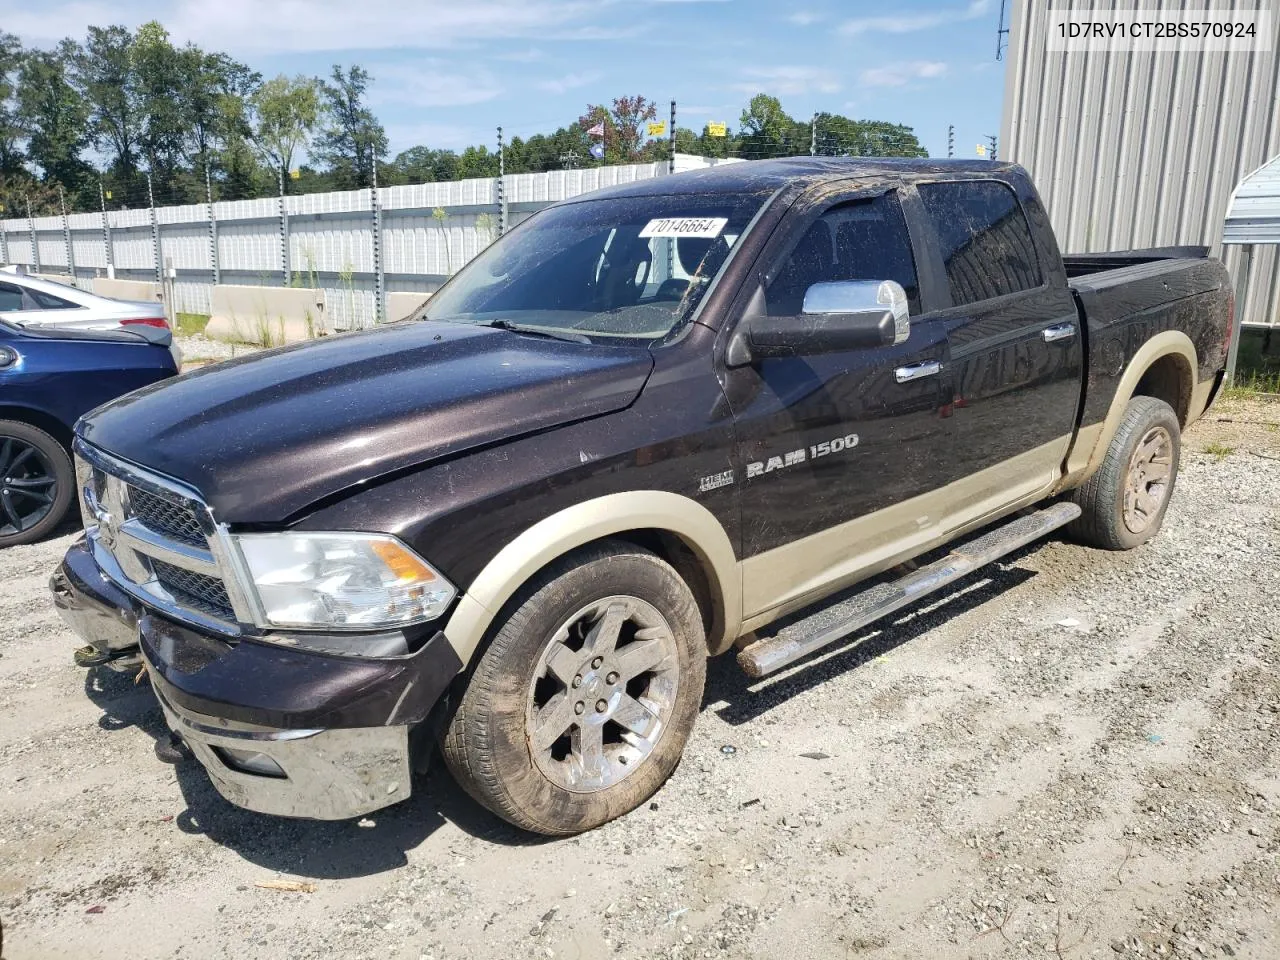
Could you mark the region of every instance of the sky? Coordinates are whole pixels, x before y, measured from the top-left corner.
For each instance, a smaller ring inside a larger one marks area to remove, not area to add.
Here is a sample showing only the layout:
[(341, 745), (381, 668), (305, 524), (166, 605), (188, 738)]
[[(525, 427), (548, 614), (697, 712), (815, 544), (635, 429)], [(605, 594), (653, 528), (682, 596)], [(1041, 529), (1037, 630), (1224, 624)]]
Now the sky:
[(995, 59), (1001, 0), (546, 0), (109, 0), (0, 0), (0, 24), (30, 46), (51, 46), (66, 35), (83, 41), (87, 26), (119, 23), (131, 28), (154, 18), (165, 25), (174, 41), (230, 53), (268, 77), (280, 74), (326, 75), (333, 64), (361, 64), (371, 73), (370, 104), (387, 130), (392, 154), (415, 145), (458, 149), (472, 143), (494, 144), (498, 124), (509, 137), (552, 131), (577, 119), (589, 105), (640, 93), (658, 102), (664, 119), (671, 99), (677, 100), (678, 124), (700, 130), (707, 121), (726, 121), (734, 128), (748, 99), (759, 91), (779, 96), (787, 113), (800, 120), (820, 111), (907, 124), (934, 156), (946, 156), (947, 124), (955, 124), (956, 156), (973, 157), (976, 145), (999, 130), (1005, 64)]

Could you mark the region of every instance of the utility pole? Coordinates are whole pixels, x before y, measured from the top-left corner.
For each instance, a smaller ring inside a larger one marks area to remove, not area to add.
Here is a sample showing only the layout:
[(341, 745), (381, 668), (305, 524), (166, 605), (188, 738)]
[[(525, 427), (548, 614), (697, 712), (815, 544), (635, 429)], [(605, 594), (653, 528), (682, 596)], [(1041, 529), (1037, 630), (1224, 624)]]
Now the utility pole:
[(987, 139), (988, 139), (990, 146), (990, 159), (993, 161), (997, 160), (998, 139), (996, 135), (988, 135)]
[(497, 126), (497, 133), (499, 172), (496, 187), (496, 192), (498, 211), (498, 226), (499, 236), (505, 235), (506, 225), (505, 180), (505, 156), (503, 132), (503, 127)]
[(213, 204), (213, 199), (209, 166), (206, 157), (205, 168), (206, 191), (209, 226), (212, 281), (215, 286), (220, 283), (220, 273), (216, 219)]
[(810, 156), (816, 156), (816, 144), (817, 112), (815, 112), (811, 119), (811, 131), (810, 152)]
[(105, 260), (108, 278), (114, 279), (114, 258), (107, 212), (105, 203), (106, 199), (103, 179), (100, 175), (99, 181), (103, 239), (105, 254)]
[(153, 246), (153, 255), (155, 267), (156, 284), (161, 284), (163, 280), (162, 264), (160, 254), (160, 245), (159, 232), (154, 200), (153, 181), (151, 173), (148, 169), (147, 177), (149, 208)]
[(29, 195), (24, 195), (25, 202), (26, 206), (32, 257), (35, 272), (40, 274), (41, 270), (39, 256), (38, 241), (30, 204)]
[(384, 322), (386, 318), (386, 305), (385, 274), (383, 261), (382, 216), (379, 193), (376, 151), (372, 158), (372, 179), (371, 202), (373, 214), (373, 232), (372, 236), (375, 286), (375, 324)]
[(73, 287), (77, 285), (77, 276), (74, 252), (65, 200), (64, 188), (59, 184), (59, 195), (67, 263)]
[(290, 266), (289, 233), (285, 194), (285, 172), (283, 161), (278, 168), (278, 212), (282, 270), (282, 286), (288, 287), (290, 283)]
[(675, 173), (675, 150), (676, 118), (676, 99), (671, 99), (670, 106), (669, 143), (670, 145), (668, 173)]
[(954, 125), (948, 125), (947, 146), (947, 158), (954, 158)]

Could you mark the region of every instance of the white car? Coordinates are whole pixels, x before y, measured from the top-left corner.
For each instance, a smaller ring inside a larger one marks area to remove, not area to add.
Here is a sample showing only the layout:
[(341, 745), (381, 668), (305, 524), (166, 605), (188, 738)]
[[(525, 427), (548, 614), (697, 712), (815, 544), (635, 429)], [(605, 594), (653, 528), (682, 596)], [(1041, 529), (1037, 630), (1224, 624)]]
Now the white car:
[(179, 364), (180, 358), (162, 303), (118, 300), (86, 292), (72, 286), (27, 275), (11, 267), (0, 268), (0, 318), (16, 325), (33, 329), (66, 328), (82, 330), (125, 329), (151, 342), (169, 346)]

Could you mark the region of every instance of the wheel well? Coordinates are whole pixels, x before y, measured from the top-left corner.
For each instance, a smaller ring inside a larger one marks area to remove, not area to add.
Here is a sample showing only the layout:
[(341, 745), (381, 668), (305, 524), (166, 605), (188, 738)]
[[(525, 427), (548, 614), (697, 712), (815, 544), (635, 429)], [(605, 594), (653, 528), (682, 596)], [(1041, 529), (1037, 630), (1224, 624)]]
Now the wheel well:
[(644, 548), (654, 553), (669, 563), (689, 586), (698, 605), (703, 621), (704, 629), (709, 637), (715, 621), (716, 594), (706, 570), (691, 547), (676, 534), (661, 529), (639, 529), (611, 535), (608, 539), (620, 539)]
[(70, 455), (73, 436), (71, 428), (52, 415), (31, 408), (0, 405), (0, 420), (11, 420), (25, 423), (42, 430), (54, 437)]
[(1134, 395), (1148, 396), (1164, 401), (1173, 409), (1181, 425), (1186, 426), (1188, 418), (1193, 384), (1192, 373), (1184, 356), (1176, 353), (1169, 353), (1157, 358), (1143, 374), (1134, 390)]

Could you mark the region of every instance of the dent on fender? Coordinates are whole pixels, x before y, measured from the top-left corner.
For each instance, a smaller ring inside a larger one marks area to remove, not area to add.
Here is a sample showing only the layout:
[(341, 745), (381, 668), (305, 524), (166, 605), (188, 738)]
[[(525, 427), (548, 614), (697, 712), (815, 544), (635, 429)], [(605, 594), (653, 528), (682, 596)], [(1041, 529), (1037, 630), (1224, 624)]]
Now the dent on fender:
[(505, 546), (481, 571), (460, 601), (443, 632), (464, 666), (468, 663), (501, 608), (520, 587), (545, 566), (578, 547), (609, 536), (636, 530), (661, 530), (677, 536), (694, 552), (711, 586), (714, 607), (713, 624), (708, 636), (708, 652), (714, 655), (731, 647), (741, 623), (741, 586), (738, 559), (729, 538), (720, 523), (706, 507), (687, 497), (666, 491), (647, 490), (616, 493), (579, 503), (536, 523)]

